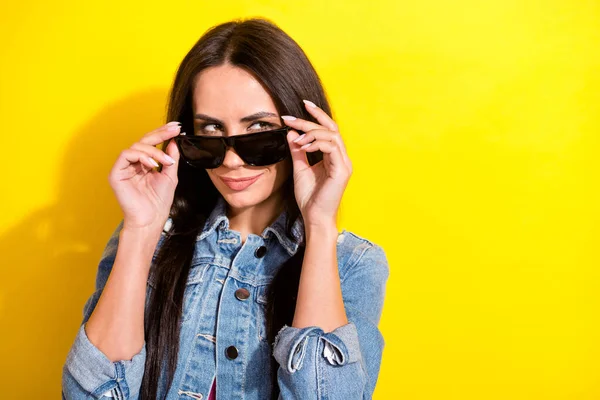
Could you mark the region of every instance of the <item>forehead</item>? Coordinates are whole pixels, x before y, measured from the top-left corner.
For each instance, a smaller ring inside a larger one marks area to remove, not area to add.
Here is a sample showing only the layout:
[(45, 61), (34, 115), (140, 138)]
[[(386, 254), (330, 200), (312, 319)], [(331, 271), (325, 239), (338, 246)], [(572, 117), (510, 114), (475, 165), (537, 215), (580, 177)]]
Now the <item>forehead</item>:
[(238, 119), (259, 111), (268, 111), (277, 113), (273, 100), (261, 84), (253, 75), (241, 68), (229, 65), (223, 65), (206, 69), (196, 76), (193, 92), (193, 108), (195, 113), (201, 113), (223, 119)]

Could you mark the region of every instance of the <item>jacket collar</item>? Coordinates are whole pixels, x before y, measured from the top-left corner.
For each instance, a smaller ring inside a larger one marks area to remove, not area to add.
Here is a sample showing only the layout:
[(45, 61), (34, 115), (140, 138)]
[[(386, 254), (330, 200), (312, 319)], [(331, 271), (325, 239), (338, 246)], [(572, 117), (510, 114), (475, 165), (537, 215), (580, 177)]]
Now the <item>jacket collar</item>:
[[(292, 256), (297, 252), (299, 246), (304, 244), (304, 226), (302, 216), (297, 217), (292, 226), (292, 237), (288, 236), (285, 229), (286, 223), (289, 217), (288, 211), (284, 210), (271, 225), (265, 228), (261, 234), (264, 239), (271, 235), (275, 236), (280, 244), (285, 248), (288, 253)], [(202, 232), (198, 235), (197, 240), (202, 240), (208, 236), (217, 229), (222, 230), (229, 229), (229, 220), (226, 214), (226, 208), (227, 204), (223, 197), (219, 195), (215, 206), (206, 221)]]

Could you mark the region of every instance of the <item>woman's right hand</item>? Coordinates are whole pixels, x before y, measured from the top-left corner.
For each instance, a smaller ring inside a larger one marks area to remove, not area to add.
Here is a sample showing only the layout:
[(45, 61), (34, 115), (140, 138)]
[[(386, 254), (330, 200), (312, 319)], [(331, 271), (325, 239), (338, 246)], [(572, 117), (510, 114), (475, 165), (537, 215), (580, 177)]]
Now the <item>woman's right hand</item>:
[[(124, 227), (135, 229), (141, 228), (162, 229), (169, 215), (178, 181), (177, 174), (179, 158), (179, 152), (174, 141), (170, 142), (166, 149), (166, 153), (155, 146), (178, 135), (180, 131), (179, 123), (174, 121), (148, 133), (129, 148), (121, 152), (109, 175), (109, 182), (116, 196), (124, 215)], [(164, 165), (161, 172), (153, 168), (158, 167), (157, 161)]]

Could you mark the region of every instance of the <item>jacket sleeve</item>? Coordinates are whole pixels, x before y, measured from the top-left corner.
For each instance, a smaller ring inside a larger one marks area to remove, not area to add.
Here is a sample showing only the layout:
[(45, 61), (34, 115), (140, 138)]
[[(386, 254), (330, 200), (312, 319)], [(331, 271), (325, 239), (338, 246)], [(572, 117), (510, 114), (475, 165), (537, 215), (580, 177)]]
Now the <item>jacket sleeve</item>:
[(381, 315), (389, 269), (385, 253), (381, 247), (367, 241), (355, 249), (354, 253), (358, 253), (344, 275), (341, 279), (343, 297), (348, 323), (328, 333), (317, 327), (307, 327), (302, 329), (284, 326), (277, 336), (274, 345), (274, 356), (279, 365), (277, 376), (281, 399), (342, 399), (346, 400), (371, 398), (379, 372), (384, 343), (384, 339), (378, 327)]
[(62, 398), (75, 400), (82, 399), (103, 399), (107, 398), (122, 399), (137, 399), (143, 375), (146, 355), (146, 345), (145, 341), (140, 352), (133, 356), (131, 360), (124, 360), (112, 362), (96, 347), (89, 341), (85, 329), (85, 325), (97, 303), (112, 269), (116, 255), (120, 232), (123, 226), (122, 220), (107, 243), (100, 260), (96, 277), (95, 292), (88, 298), (83, 311), (83, 320), (63, 367), (62, 376)]

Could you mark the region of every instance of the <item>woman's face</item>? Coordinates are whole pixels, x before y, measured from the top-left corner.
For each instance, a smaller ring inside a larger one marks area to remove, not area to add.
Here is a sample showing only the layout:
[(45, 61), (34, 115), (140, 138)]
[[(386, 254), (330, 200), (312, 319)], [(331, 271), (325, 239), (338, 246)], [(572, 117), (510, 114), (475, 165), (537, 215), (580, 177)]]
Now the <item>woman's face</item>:
[[(275, 129), (282, 126), (278, 112), (269, 94), (255, 78), (243, 69), (228, 64), (205, 69), (196, 77), (193, 95), (194, 129), (196, 135), (232, 136)], [(281, 187), (291, 172), (292, 165), (289, 157), (276, 164), (265, 166), (249, 166), (238, 155), (233, 148), (228, 147), (223, 164), (217, 168), (206, 170), (212, 182), (230, 206), (235, 209), (251, 207), (262, 203), (266, 200), (278, 195)], [(227, 178), (235, 179), (257, 177), (259, 178), (248, 186), (248, 182), (226, 182)]]

